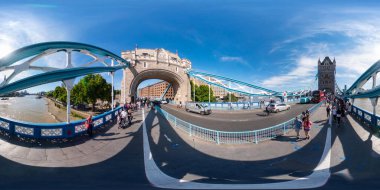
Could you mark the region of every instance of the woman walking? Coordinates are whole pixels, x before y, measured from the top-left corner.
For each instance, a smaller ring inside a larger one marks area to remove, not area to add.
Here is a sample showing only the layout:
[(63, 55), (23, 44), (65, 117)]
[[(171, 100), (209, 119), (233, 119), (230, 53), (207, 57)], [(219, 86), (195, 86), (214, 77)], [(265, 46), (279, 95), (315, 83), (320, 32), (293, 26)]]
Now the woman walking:
[(93, 126), (92, 115), (88, 115), (90, 116), (86, 119), (85, 124), (85, 126), (87, 130), (87, 134), (91, 137), (93, 136)]
[(312, 123), (309, 118), (310, 117), (306, 117), (305, 121), (303, 122), (303, 126), (305, 134), (307, 140), (311, 138), (310, 137), (309, 133), (311, 129)]

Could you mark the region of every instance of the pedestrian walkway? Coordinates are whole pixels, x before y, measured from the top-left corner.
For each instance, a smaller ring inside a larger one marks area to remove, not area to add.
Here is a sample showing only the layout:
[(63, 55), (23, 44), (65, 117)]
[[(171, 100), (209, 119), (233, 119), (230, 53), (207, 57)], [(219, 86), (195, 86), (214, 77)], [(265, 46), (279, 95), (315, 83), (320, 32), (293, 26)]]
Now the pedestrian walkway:
[(136, 189), (154, 189), (146, 179), (144, 169), (144, 164), (142, 144), (141, 115), (137, 114), (133, 125), (126, 129), (117, 129), (117, 125), (112, 126), (109, 130), (103, 133), (94, 135), (93, 139), (84, 137), (82, 141), (77, 141), (75, 146), (51, 145), (47, 148), (42, 146), (35, 145), (25, 146), (15, 146), (15, 142), (2, 139), (0, 147), (1, 156), (0, 157), (0, 190), (15, 189), (44, 189), (49, 190), (53, 189), (57, 190), (78, 189), (123, 189), (127, 188)]
[(269, 183), (280, 182), (286, 180), (292, 180), (310, 175), (321, 159), (326, 141), (326, 117), (324, 113), (324, 108), (319, 108), (311, 118), (314, 123), (310, 140), (296, 141), (295, 132), (275, 139), (264, 142), (258, 145), (254, 144), (238, 145), (218, 145), (200, 140), (189, 136), (181, 131), (172, 127), (170, 123), (160, 115), (150, 111), (146, 117), (146, 126), (152, 126), (147, 128), (150, 141), (150, 146), (154, 160), (160, 169), (165, 173), (171, 177), (186, 181), (193, 181), (205, 183)]
[(0, 155), (8, 159), (25, 165), (49, 167), (74, 167), (87, 165), (97, 163), (108, 159), (118, 154), (131, 140), (133, 132), (134, 134), (138, 129), (138, 125), (141, 121), (141, 116), (137, 116), (140, 118), (135, 121), (136, 124), (130, 127), (125, 130), (121, 130), (114, 126), (108, 127), (104, 133), (96, 134), (93, 139), (85, 135), (68, 142), (57, 143), (51, 142), (37, 142), (31, 143), (18, 141), (15, 139), (0, 139)]

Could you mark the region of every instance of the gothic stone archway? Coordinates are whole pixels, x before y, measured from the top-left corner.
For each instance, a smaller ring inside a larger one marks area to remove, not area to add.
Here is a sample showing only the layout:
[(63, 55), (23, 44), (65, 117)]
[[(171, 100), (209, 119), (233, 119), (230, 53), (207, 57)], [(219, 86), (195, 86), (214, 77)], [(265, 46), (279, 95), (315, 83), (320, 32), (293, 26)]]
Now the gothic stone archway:
[(138, 85), (143, 81), (149, 79), (159, 79), (164, 80), (172, 84), (175, 95), (174, 101), (180, 101), (185, 102), (191, 100), (190, 91), (190, 80), (185, 70), (191, 67), (191, 62), (186, 59), (182, 59), (176, 54), (167, 51), (163, 49), (134, 49), (136, 50), (122, 52), (122, 59), (130, 60), (131, 66), (123, 71), (123, 77), (121, 87), (121, 103), (130, 102), (136, 95)]

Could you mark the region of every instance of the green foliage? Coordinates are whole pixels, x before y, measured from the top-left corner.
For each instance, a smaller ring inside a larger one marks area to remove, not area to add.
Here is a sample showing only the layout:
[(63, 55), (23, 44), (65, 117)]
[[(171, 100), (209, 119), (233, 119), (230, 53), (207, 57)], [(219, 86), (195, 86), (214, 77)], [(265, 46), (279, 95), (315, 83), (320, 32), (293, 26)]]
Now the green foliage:
[(77, 103), (88, 103), (92, 104), (92, 108), (94, 111), (97, 99), (110, 102), (111, 100), (111, 84), (108, 84), (104, 78), (99, 74), (91, 74), (86, 76), (79, 81), (77, 85), (74, 86), (73, 91), (73, 102)]
[[(74, 105), (86, 103), (92, 104), (92, 108), (94, 111), (96, 101), (99, 99), (103, 101), (111, 102), (111, 90), (112, 86), (106, 82), (106, 80), (99, 74), (90, 74), (81, 79), (72, 89), (70, 95), (70, 102), (74, 104)], [(57, 86), (54, 91), (48, 92), (47, 96), (52, 97), (66, 104), (67, 95), (66, 90), (64, 87)]]
[[(238, 100), (238, 99), (232, 92), (231, 97), (231, 102), (237, 102)], [(229, 98), (230, 95), (229, 94), (223, 97), (223, 99), (224, 102), (230, 102), (230, 98), (229, 100), (230, 96)]]
[[(194, 98), (194, 94), (193, 87), (194, 89), (193, 81), (190, 81), (191, 89), (191, 97), (192, 101), (201, 102), (208, 102), (209, 100), (209, 86), (207, 85), (199, 85), (201, 86), (195, 85), (195, 100)], [(210, 88), (210, 102), (216, 102), (216, 97), (214, 97), (212, 88)]]
[(67, 95), (66, 89), (64, 88), (65, 87), (57, 86), (53, 92), (52, 91), (53, 98), (61, 102), (66, 103)]

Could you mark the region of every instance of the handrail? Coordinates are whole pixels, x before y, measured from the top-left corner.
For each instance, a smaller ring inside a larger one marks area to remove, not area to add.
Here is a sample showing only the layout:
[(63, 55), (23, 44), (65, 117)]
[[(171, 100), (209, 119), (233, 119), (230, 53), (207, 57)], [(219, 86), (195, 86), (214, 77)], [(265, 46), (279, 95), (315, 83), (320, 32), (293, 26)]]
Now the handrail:
[(356, 106), (352, 105), (350, 106), (348, 111), (354, 116), (361, 120), (363, 122), (368, 124), (373, 127), (375, 131), (380, 131), (380, 117), (371, 113), (370, 112)]
[[(40, 139), (45, 139), (54, 138), (58, 139), (63, 138), (69, 138), (80, 135), (86, 132), (86, 129), (84, 123), (85, 119), (74, 121), (70, 123), (63, 123), (65, 122), (57, 123), (34, 123), (22, 121), (18, 121), (13, 119), (5, 118), (0, 117), (0, 130), (4, 131), (12, 135), (16, 135), (24, 137)], [(109, 111), (93, 117), (94, 130), (112, 121), (122, 109), (122, 107), (118, 107), (113, 110)]]
[[(267, 128), (249, 131), (241, 131), (237, 132), (221, 131), (209, 129), (195, 125), (180, 119), (167, 112), (156, 106), (157, 111), (169, 121), (174, 123), (174, 126), (189, 134), (189, 136), (194, 136), (207, 141), (214, 142), (218, 144), (234, 144), (257, 143), (265, 140), (274, 138), (280, 135), (284, 135), (292, 129), (294, 128), (294, 118), (280, 124)], [(309, 113), (312, 113), (324, 102), (320, 102), (309, 109)]]

